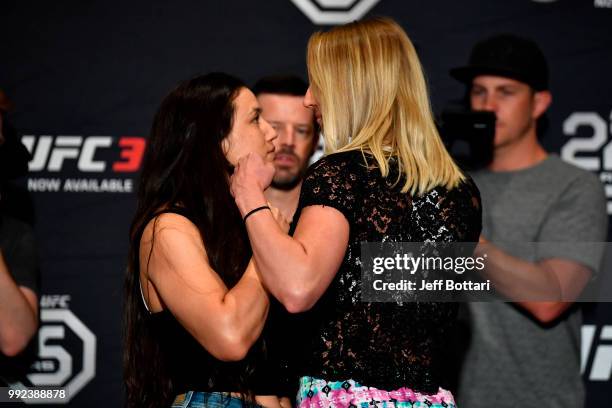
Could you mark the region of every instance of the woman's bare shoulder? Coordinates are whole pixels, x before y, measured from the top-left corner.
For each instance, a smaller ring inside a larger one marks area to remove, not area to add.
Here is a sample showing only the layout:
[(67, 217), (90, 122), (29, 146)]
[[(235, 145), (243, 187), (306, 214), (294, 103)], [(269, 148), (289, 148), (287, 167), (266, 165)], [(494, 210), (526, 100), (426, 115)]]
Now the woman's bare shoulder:
[(141, 238), (141, 245), (150, 243), (153, 237), (157, 240), (163, 240), (181, 238), (189, 238), (201, 240), (202, 238), (196, 225), (188, 218), (184, 215), (173, 212), (164, 212), (152, 218), (146, 225)]

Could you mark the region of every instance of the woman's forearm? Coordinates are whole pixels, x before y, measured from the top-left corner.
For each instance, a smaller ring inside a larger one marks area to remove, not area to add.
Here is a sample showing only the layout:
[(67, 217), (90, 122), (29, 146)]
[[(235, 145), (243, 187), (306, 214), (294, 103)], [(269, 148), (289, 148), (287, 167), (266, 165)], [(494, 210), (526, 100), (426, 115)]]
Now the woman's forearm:
[(232, 177), (232, 190), (238, 207), (243, 217), (249, 215), (245, 221), (255, 259), (265, 287), (284, 305), (289, 312), (301, 312), (309, 309), (322, 295), (332, 281), (340, 266), (347, 248), (350, 228), (346, 216), (337, 208), (321, 205), (310, 205), (302, 211), (293, 237), (289, 236), (280, 228), (270, 210), (251, 211), (265, 205), (266, 201), (262, 191), (255, 183), (249, 182), (246, 167), (241, 166)]
[(224, 306), (227, 313), (228, 331), (230, 336), (234, 334), (238, 343), (243, 344), (249, 347), (257, 340), (264, 326), (269, 308), (269, 301), (268, 296), (259, 278), (256, 270), (255, 261), (251, 259), (243, 275), (236, 285), (227, 292), (223, 299)]
[[(254, 257), (256, 261), (260, 275), (265, 286), (271, 294), (281, 302), (287, 309), (291, 309), (302, 300), (304, 292), (308, 290), (308, 284), (317, 277), (309, 275), (309, 261), (305, 248), (297, 241), (283, 232), (269, 211), (263, 210), (252, 214), (245, 220)], [(250, 189), (249, 194), (244, 194), (237, 197), (236, 203), (243, 217), (253, 209), (266, 205), (265, 197), (261, 191), (254, 189)]]
[(305, 248), (298, 241), (284, 233), (279, 227), (269, 212), (263, 211), (257, 214), (253, 214), (247, 221), (247, 227), (254, 257), (264, 285), (270, 292), (277, 299), (290, 310), (300, 305), (296, 304), (302, 302), (312, 283), (317, 277), (311, 269), (308, 255)]

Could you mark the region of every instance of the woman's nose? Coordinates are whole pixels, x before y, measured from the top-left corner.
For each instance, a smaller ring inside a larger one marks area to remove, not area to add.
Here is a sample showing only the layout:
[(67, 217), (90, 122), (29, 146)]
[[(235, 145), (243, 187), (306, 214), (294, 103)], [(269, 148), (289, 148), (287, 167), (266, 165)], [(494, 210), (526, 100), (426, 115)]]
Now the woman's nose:
[(268, 122), (260, 116), (260, 120), (263, 122), (264, 132), (265, 137), (266, 141), (270, 142), (274, 140), (278, 137), (278, 135), (275, 129), (271, 126), (269, 122)]

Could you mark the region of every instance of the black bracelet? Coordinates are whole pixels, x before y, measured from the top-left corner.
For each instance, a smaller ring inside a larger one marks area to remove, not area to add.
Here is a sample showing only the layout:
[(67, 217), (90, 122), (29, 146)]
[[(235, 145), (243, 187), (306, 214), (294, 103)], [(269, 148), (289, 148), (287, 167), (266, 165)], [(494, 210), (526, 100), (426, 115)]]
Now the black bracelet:
[(267, 205), (263, 206), (261, 206), (254, 209), (247, 213), (243, 218), (243, 222), (246, 223), (247, 218), (251, 215), (258, 211), (266, 209), (270, 210), (270, 207)]

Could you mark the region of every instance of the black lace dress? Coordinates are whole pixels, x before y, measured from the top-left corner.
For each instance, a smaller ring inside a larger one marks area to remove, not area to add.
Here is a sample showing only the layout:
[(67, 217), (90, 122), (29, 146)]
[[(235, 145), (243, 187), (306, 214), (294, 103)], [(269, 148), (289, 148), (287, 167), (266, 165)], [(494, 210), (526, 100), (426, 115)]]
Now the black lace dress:
[(476, 242), (481, 230), (481, 209), (478, 189), (469, 178), (458, 187), (450, 191), (440, 186), (417, 198), (401, 191), (402, 181), (393, 187), (398, 173), (393, 164), (391, 173), (386, 179), (382, 177), (372, 156), (356, 151), (328, 155), (310, 167), (304, 180), (295, 221), (304, 207), (312, 205), (330, 206), (340, 211), (350, 223), (350, 233), (348, 247), (339, 270), (331, 284), (314, 308), (301, 317), (304, 324), (299, 330), (306, 343), (292, 353), (298, 354), (296, 374), (332, 381), (353, 380), (361, 384), (385, 390), (393, 390), (405, 386), (422, 393), (437, 393), (444, 369), (443, 348), (453, 340), (447, 336), (456, 316), (458, 305), (454, 303), (366, 303), (361, 300), (360, 242)]

